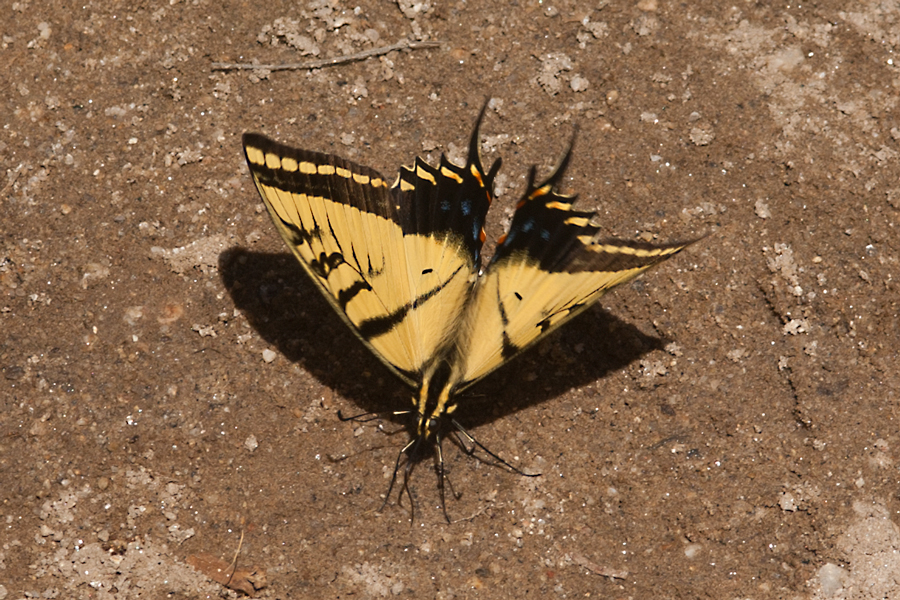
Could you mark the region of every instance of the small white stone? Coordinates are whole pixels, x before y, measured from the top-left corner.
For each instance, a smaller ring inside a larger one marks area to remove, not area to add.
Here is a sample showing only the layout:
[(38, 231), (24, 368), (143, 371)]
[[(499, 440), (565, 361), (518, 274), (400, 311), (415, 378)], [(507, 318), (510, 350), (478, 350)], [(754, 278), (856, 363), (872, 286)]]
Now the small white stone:
[(258, 442), (256, 436), (252, 434), (246, 438), (244, 442), (244, 446), (248, 451), (253, 452), (258, 446)]
[(819, 582), (822, 588), (823, 594), (827, 597), (835, 595), (843, 586), (843, 580), (846, 574), (845, 570), (832, 563), (827, 563), (819, 569), (818, 573)]
[(785, 511), (792, 512), (796, 511), (798, 508), (795, 500), (793, 495), (789, 492), (784, 492), (781, 496), (779, 503), (780, 507)]
[(578, 92), (586, 91), (589, 87), (589, 81), (585, 78), (579, 75), (576, 75), (571, 78), (570, 85), (573, 91)]
[(262, 352), (262, 357), (265, 363), (269, 363), (273, 362), (277, 356), (275, 352), (269, 349), (264, 349)]

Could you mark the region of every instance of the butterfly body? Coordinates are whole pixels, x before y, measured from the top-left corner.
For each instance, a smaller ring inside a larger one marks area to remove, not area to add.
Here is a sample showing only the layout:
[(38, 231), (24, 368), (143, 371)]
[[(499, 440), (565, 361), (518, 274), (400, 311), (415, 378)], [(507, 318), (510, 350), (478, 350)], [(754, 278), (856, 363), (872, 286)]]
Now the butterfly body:
[(488, 265), (482, 270), (481, 257), (485, 218), (493, 198), (493, 180), (501, 164), (498, 158), (487, 172), (481, 164), (478, 131), (486, 106), (474, 126), (466, 166), (453, 165), (443, 155), (437, 168), (417, 158), (412, 167), (403, 167), (393, 185), (374, 170), (334, 156), (286, 146), (259, 134), (244, 134), (243, 143), (250, 171), (279, 233), (317, 286), (350, 328), (388, 368), (414, 389), (411, 408), (417, 419), (414, 438), (404, 450), (413, 453), (426, 442), (436, 441), (439, 455), (442, 423), (448, 422), (468, 436), (452, 416), (462, 392), (598, 300), (609, 289), (626, 282), (683, 249), (691, 242), (660, 245), (598, 238), (598, 228), (590, 223), (593, 213), (571, 210), (576, 197), (559, 194), (557, 188), (571, 155), (571, 144), (556, 171), (538, 184), (532, 167), (524, 196), (518, 204), (508, 232), (502, 236)]

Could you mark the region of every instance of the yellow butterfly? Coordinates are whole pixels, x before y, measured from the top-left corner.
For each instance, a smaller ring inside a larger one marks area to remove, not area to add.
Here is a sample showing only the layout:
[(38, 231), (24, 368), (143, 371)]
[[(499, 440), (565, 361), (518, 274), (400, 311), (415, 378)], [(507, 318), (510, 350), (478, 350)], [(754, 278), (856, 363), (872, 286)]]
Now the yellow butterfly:
[(496, 459), (519, 472), (472, 438), (452, 416), (458, 407), (459, 394), (598, 300), (604, 293), (676, 254), (693, 241), (660, 245), (600, 238), (590, 220), (595, 214), (571, 209), (576, 197), (563, 195), (556, 189), (571, 158), (571, 144), (556, 170), (539, 184), (532, 166), (524, 196), (519, 202), (509, 228), (486, 267), (481, 266), (485, 216), (493, 198), (493, 182), (501, 162), (498, 158), (487, 172), (481, 165), (478, 130), (488, 105), (484, 106), (476, 122), (465, 167), (454, 165), (443, 156), (435, 168), (417, 158), (413, 167), (403, 167), (393, 184), (374, 170), (331, 155), (291, 147), (251, 132), (242, 137), (250, 172), (279, 233), (326, 299), (361, 341), (394, 373), (415, 390), (409, 412), (416, 414), (416, 434), (398, 455), (391, 489), (403, 454), (409, 456), (404, 473), (404, 490), (413, 463), (424, 445), (435, 443), (442, 506), (444, 502), (444, 475), (440, 444), (448, 425)]

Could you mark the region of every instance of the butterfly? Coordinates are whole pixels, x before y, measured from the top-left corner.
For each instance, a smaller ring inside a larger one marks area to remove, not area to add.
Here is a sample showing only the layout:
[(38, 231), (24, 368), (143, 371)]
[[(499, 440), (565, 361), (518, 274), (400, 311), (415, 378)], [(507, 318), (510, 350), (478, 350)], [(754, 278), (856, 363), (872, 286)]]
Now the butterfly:
[(595, 213), (573, 210), (576, 197), (562, 194), (558, 188), (572, 155), (573, 142), (551, 175), (537, 183), (535, 166), (531, 168), (523, 197), (519, 200), (507, 233), (499, 239), (492, 258), (482, 267), (485, 217), (494, 198), (493, 185), (502, 161), (498, 158), (486, 171), (481, 162), (479, 130), (487, 108), (484, 104), (469, 141), (467, 164), (458, 167), (442, 155), (436, 168), (418, 158), (391, 183), (377, 171), (333, 155), (290, 147), (255, 133), (244, 133), (243, 144), (250, 173), (279, 233), (316, 286), (355, 335), (394, 373), (413, 390), (412, 405), (393, 414), (411, 413), (415, 418), (413, 439), (399, 452), (387, 497), (393, 487), (402, 456), (407, 456), (403, 485), (408, 495), (409, 471), (425, 448), (435, 447), (441, 503), (447, 520), (441, 440), (448, 430), (459, 433), (506, 466), (525, 475), (479, 443), (455, 419), (462, 392), (598, 301), (606, 292), (678, 253), (694, 241), (658, 245), (603, 238), (591, 220)]

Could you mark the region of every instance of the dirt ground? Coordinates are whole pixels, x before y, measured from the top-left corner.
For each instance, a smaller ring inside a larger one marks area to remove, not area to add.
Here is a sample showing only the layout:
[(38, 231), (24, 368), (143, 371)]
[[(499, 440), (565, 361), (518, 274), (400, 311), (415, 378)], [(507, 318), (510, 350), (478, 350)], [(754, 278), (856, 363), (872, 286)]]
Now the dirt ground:
[[(195, 598), (249, 594), (262, 598), (373, 598), (900, 599), (898, 301), (900, 205), (900, 6), (897, 2), (721, 3), (628, 2), (328, 1), (254, 3), (204, 0), (136, 3), (2, 2), (0, 168), (0, 598)], [(611, 237), (665, 241), (709, 236), (655, 271), (604, 298), (602, 304), (476, 387), (456, 415), (489, 449), (541, 477), (529, 479), (476, 460), (449, 442), (444, 448), (453, 489), (462, 497), (447, 501), (453, 524), (444, 522), (430, 461), (412, 474), (415, 518), (394, 493), (379, 513), (399, 448), (409, 439), (402, 417), (346, 424), (336, 414), (408, 408), (410, 393), (357, 342), (305, 277), (278, 237), (250, 180), (240, 147), (241, 133), (255, 130), (307, 149), (335, 153), (392, 175), (418, 154), (434, 164), (442, 151), (460, 161), (479, 107), (493, 97), (483, 128), (485, 159), (504, 158), (487, 234), (502, 234), (532, 163), (545, 173), (559, 158), (576, 125), (581, 129), (565, 185)], [(440, 43), (311, 71), (213, 70), (213, 62), (293, 63), (352, 54), (404, 40), (432, 40)]]

